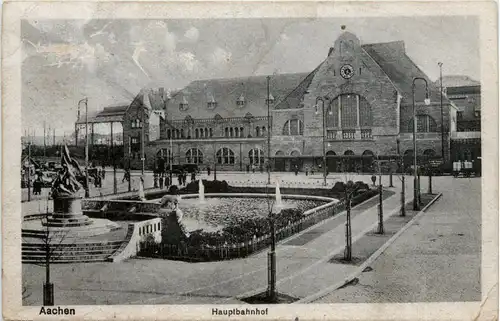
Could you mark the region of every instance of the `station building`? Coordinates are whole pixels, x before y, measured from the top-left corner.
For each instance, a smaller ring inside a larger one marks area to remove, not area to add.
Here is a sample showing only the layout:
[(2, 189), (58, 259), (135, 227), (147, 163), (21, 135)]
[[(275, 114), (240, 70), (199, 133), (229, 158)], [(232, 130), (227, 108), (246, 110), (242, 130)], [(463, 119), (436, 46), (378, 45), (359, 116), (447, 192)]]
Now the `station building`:
[[(327, 155), (328, 171), (351, 171), (368, 170), (373, 157), (392, 157), (404, 155), (410, 160), (413, 153), (413, 103), (416, 107), (417, 123), (417, 156), (422, 157), (437, 157), (450, 162), (450, 133), (457, 130), (457, 109), (444, 94), (442, 110), (440, 88), (407, 56), (404, 41), (364, 44), (351, 32), (343, 32), (314, 70), (308, 73), (302, 73), (220, 79), (195, 80), (177, 93), (166, 94), (162, 89), (141, 91), (128, 109), (123, 125), (125, 155), (133, 168), (140, 168), (141, 161), (136, 152), (140, 150), (142, 126), (149, 127), (149, 115), (159, 115), (159, 136), (152, 140), (145, 127), (145, 147), (147, 168), (157, 167), (159, 163), (197, 163), (203, 168), (217, 166), (217, 170), (244, 170), (251, 166), (266, 167), (269, 158), (272, 171), (319, 170), (323, 163), (323, 153)], [(140, 112), (150, 108), (154, 113)]]

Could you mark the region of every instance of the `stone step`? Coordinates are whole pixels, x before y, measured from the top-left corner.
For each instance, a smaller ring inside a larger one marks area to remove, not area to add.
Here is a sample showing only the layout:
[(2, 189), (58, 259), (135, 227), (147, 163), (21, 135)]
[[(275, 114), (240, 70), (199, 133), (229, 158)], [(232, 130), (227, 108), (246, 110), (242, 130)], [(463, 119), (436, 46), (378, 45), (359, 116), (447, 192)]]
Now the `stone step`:
[[(69, 256), (71, 257), (78, 256), (78, 257), (86, 255), (106, 255), (108, 256), (114, 253), (117, 249), (118, 248), (112, 248), (114, 249), (100, 250), (89, 250), (67, 251), (56, 251), (52, 252), (52, 255), (57, 256)], [(45, 251), (34, 251), (30, 250), (32, 251), (23, 251), (22, 254), (23, 257), (27, 256), (36, 257), (45, 257)]]
[[(82, 247), (86, 247), (84, 248), (93, 247), (100, 247), (117, 246), (117, 247), (121, 245), (123, 241), (108, 241), (110, 242), (94, 243), (64, 243), (58, 244), (60, 243), (54, 243), (59, 247), (69, 248)], [(46, 245), (42, 243), (23, 243), (22, 245), (22, 249), (35, 248), (42, 248)]]

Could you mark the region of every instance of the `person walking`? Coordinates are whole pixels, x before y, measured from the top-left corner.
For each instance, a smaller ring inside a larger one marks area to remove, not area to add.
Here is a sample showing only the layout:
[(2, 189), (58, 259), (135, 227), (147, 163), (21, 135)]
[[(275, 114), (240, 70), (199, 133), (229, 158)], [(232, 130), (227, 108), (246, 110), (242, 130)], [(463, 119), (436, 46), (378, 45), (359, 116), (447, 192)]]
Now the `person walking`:
[(171, 183), (170, 180), (170, 176), (167, 172), (167, 175), (165, 177), (165, 188), (167, 188), (168, 189)]
[(103, 164), (101, 171), (101, 175), (103, 180), (105, 179), (105, 175), (106, 171), (105, 173), (105, 168)]
[(196, 173), (193, 171), (191, 174), (191, 182), (194, 182), (196, 179)]
[(164, 183), (164, 179), (163, 174), (162, 172), (159, 176), (159, 188), (162, 189), (163, 189)]
[(182, 186), (182, 173), (179, 173), (178, 176), (178, 185), (181, 186)]
[(209, 177), (211, 173), (211, 169), (208, 165), (207, 169), (207, 173)]
[(124, 175), (122, 181), (122, 183), (126, 181), (128, 181), (126, 182), (130, 181), (130, 169), (128, 168), (126, 169), (125, 170)]

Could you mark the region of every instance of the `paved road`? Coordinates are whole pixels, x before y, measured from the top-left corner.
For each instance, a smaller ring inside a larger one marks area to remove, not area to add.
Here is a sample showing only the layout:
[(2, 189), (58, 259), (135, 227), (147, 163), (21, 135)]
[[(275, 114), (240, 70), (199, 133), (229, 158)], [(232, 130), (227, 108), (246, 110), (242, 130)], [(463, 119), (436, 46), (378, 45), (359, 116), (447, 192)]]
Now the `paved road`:
[(460, 178), (447, 180), (442, 186), (443, 197), (394, 242), (372, 265), (373, 271), (363, 273), (359, 278), (358, 284), (340, 289), (329, 295), (320, 299), (316, 303), (326, 303), (421, 302), (452, 301), (480, 301), (481, 297), (481, 182), (479, 178), (468, 179)]

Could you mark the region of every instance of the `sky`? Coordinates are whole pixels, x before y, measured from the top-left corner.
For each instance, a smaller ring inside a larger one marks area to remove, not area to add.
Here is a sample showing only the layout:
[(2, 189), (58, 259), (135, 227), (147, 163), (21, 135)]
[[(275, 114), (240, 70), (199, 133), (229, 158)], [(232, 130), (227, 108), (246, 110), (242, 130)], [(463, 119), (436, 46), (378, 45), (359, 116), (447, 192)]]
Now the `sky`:
[(443, 62), (443, 75), (466, 75), (480, 81), (479, 27), (477, 18), (465, 16), (434, 17), (283, 19), (216, 19), (136, 20), (129, 19), (101, 20), (22, 20), (22, 129), (42, 134), (44, 122), (56, 130), (58, 135), (74, 130), (78, 101), (87, 96), (89, 111), (101, 110), (105, 106), (130, 103), (142, 88), (149, 87), (177, 90), (198, 79), (223, 78), (311, 71), (325, 59), (329, 49), (341, 32), (341, 25), (346, 25), (346, 30), (358, 36), (363, 44), (403, 40), (409, 57), (434, 81), (439, 77), (438, 62)]

